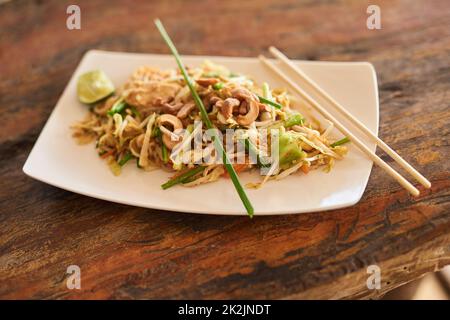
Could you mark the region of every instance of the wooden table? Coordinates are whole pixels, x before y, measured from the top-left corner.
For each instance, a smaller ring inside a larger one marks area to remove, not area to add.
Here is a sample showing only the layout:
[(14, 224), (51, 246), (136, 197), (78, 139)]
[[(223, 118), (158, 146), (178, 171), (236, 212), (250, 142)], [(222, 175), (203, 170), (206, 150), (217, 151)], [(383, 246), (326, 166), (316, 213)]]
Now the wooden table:
[[(356, 1), (240, 1), (194, 1), (189, 4), (182, 1), (77, 1), (81, 8), (81, 30), (66, 30), (66, 9), (70, 2), (56, 1), (11, 1), (0, 5), (0, 99), (1, 103), (0, 150), (0, 298), (269, 298), (273, 299), (310, 298), (358, 298), (377, 297), (394, 288), (450, 263), (449, 127), (450, 111), (450, 10), (447, 1), (376, 1), (381, 8), (382, 30), (367, 30), (366, 23), (368, 2)], [(431, 190), (421, 189), (421, 196), (414, 199), (379, 168), (374, 167), (363, 199), (353, 207), (328, 212), (256, 218), (199, 215), (142, 209), (102, 201), (67, 192), (28, 178), (21, 169), (36, 139), (84, 52), (93, 48), (109, 50), (154, 53), (169, 53), (150, 19), (161, 17), (182, 54), (256, 56), (273, 44), (285, 51), (291, 58), (344, 61), (371, 61), (377, 70), (380, 93), (380, 137), (433, 181)], [(81, 267), (81, 290), (66, 289), (66, 269), (71, 263)], [(381, 267), (381, 290), (370, 290), (366, 287), (367, 267), (373, 263)]]

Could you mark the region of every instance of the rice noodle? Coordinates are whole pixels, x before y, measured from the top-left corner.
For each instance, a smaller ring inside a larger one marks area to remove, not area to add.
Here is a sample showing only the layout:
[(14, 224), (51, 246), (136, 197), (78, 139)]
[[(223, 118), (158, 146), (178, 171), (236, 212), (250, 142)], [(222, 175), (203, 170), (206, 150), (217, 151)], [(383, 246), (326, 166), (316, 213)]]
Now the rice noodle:
[(280, 180), (294, 173), (304, 165), (304, 163), (302, 162), (300, 162), (290, 168), (287, 169), (282, 172), (275, 177), (276, 180)]
[(153, 127), (154, 121), (155, 123), (156, 114), (154, 113), (148, 121), (147, 126), (147, 127), (144, 138), (142, 147), (140, 152), (139, 161), (139, 165), (145, 168), (148, 164), (148, 147), (151, 134)]

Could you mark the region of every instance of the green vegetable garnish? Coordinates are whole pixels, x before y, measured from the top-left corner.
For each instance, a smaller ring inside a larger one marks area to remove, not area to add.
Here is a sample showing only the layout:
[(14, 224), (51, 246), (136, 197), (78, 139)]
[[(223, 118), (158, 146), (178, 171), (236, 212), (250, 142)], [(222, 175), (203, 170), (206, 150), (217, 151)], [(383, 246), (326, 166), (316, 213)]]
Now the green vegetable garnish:
[(257, 165), (260, 167), (269, 167), (272, 165), (268, 164), (264, 164), (261, 160), (257, 151), (256, 148), (251, 141), (248, 138), (244, 140), (245, 146), (245, 148), (249, 154), (254, 155), (256, 155)]
[(141, 117), (141, 115), (137, 109), (135, 107), (131, 106), (129, 107), (134, 116), (139, 117)]
[(121, 166), (125, 165), (132, 157), (133, 159), (133, 155), (130, 153), (126, 153), (118, 163)]
[(286, 128), (291, 127), (295, 125), (301, 125), (304, 123), (304, 119), (302, 115), (298, 113), (291, 115), (284, 123), (284, 125)]
[(158, 141), (159, 141), (161, 145), (162, 159), (163, 163), (167, 163), (168, 161), (168, 151), (164, 143), (163, 142), (162, 137), (162, 133), (158, 126), (157, 128), (156, 126), (157, 131), (156, 136), (158, 137)]
[(150, 137), (151, 135), (151, 138), (157, 137), (160, 133), (160, 128), (158, 126), (154, 126), (153, 128)]
[(286, 169), (290, 167), (294, 161), (296, 161), (306, 156), (302, 149), (297, 142), (298, 142), (294, 135), (288, 132), (283, 132), (285, 133), (280, 133), (279, 138), (279, 164), (282, 169)]
[(284, 108), (283, 107), (283, 106), (273, 101), (260, 96), (258, 96), (260, 102), (263, 103), (268, 104), (278, 109)]
[(219, 83), (216, 83), (212, 86), (214, 90), (219, 90), (223, 88), (224, 86), (225, 85), (221, 82), (217, 82)]
[(176, 177), (171, 179), (162, 185), (161, 186), (164, 190), (176, 185), (182, 183), (192, 177), (206, 169), (206, 166), (197, 166), (199, 167), (195, 167), (188, 171)]
[[(193, 98), (201, 114), (202, 120), (206, 125), (208, 129), (214, 129), (210, 119), (201, 99), (195, 89), (190, 78), (187, 73), (176, 48), (170, 38), (160, 20), (156, 19), (154, 22), (164, 40), (170, 49), (183, 76), (191, 92)], [(228, 156), (225, 152), (216, 130), (212, 130), (212, 139), (215, 145), (215, 147), (218, 153), (223, 155), (224, 163), (226, 169), (233, 183), (235, 188), (247, 211), (247, 212), (251, 218), (253, 216), (254, 210), (244, 190), (234, 169), (229, 160)]]
[(162, 159), (163, 163), (167, 163), (168, 161), (168, 152), (166, 146), (165, 147), (164, 143), (162, 143)]
[(335, 142), (330, 145), (330, 147), (334, 147), (350, 142), (350, 139), (348, 137), (344, 137), (344, 138)]
[(127, 105), (125, 101), (124, 102), (122, 97), (115, 102), (111, 108), (107, 113), (108, 115), (112, 116), (117, 113), (120, 113), (124, 111)]

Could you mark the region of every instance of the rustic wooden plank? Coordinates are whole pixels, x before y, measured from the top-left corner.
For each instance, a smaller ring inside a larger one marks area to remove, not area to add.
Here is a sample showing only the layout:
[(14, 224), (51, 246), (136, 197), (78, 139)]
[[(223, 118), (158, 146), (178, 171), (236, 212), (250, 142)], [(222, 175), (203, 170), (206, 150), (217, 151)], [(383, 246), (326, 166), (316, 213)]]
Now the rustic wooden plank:
[[(377, 297), (389, 290), (450, 263), (450, 164), (449, 160), (450, 72), (450, 10), (446, 1), (380, 1), (383, 30), (370, 31), (365, 28), (367, 1), (313, 1), (224, 1), (219, 3), (210, 1), (137, 2), (130, 5), (125, 1), (79, 1), (82, 11), (82, 31), (68, 31), (65, 27), (65, 9), (69, 1), (24, 1), (16, 0), (0, 5), (0, 62), (0, 93), (2, 112), (0, 116), (0, 177), (0, 298), (328, 298)], [(123, 206), (85, 197), (42, 184), (25, 176), (21, 168), (33, 144), (83, 53), (90, 48), (125, 51), (169, 53), (150, 21), (156, 15), (163, 20), (182, 53), (242, 56), (255, 56), (272, 44), (284, 50), (291, 58), (348, 61), (371, 61), (377, 69), (381, 104), (380, 136), (429, 178), (433, 185), (432, 190), (423, 190), (419, 198), (412, 198), (378, 168), (374, 168), (366, 191), (360, 203), (350, 208), (320, 213), (257, 218), (209, 216), (174, 213)], [(366, 266), (378, 264), (382, 271), (382, 289), (377, 291), (365, 290)], [(71, 264), (80, 265), (82, 272), (82, 291), (71, 291), (66, 289), (66, 267)]]

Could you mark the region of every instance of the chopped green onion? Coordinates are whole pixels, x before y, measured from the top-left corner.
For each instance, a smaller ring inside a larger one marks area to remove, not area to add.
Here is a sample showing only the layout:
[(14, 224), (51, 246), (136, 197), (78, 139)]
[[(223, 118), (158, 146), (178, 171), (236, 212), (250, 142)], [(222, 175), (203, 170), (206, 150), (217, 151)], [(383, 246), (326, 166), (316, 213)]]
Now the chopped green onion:
[(216, 83), (212, 86), (214, 90), (219, 90), (223, 88), (224, 86), (225, 85), (221, 82), (217, 82), (219, 83)]
[(137, 109), (135, 107), (131, 106), (130, 105), (130, 109), (134, 116), (141, 117), (141, 115)]
[(260, 96), (258, 96), (259, 99), (261, 103), (269, 104), (270, 105), (278, 109), (284, 108), (283, 107), (283, 106), (273, 101)]
[(186, 184), (192, 182), (196, 180), (195, 176), (194, 176), (187, 178), (182, 181), (181, 184)]
[(125, 109), (127, 105), (125, 101), (121, 98), (116, 101), (108, 112), (108, 115), (112, 116), (117, 113), (120, 113), (125, 110)]
[(163, 142), (162, 145), (162, 159), (163, 163), (167, 163), (168, 161), (168, 152), (167, 148), (164, 144)]
[(301, 125), (304, 123), (304, 119), (302, 115), (297, 113), (297, 114), (292, 115), (284, 122), (284, 126), (287, 127), (291, 127), (295, 125)]
[(240, 75), (236, 73), (232, 72), (230, 72), (229, 77), (232, 78), (239, 77)]
[(156, 126), (152, 131), (151, 136), (152, 137), (157, 137), (157, 138), (161, 145), (162, 157), (163, 164), (168, 162), (168, 152), (167, 148), (163, 142), (162, 137), (162, 133), (159, 127)]
[(164, 143), (162, 139), (162, 133), (160, 129), (158, 127), (157, 130), (157, 136), (159, 141), (161, 145), (162, 159), (163, 163), (165, 163), (165, 165), (168, 161), (168, 152), (167, 148)]
[(176, 177), (171, 179), (162, 185), (161, 186), (164, 190), (176, 185), (182, 183), (190, 178), (203, 171), (206, 169), (206, 166), (198, 166)]
[(244, 140), (245, 145), (245, 149), (248, 151), (249, 155), (256, 155), (257, 165), (260, 167), (269, 167), (272, 165), (270, 164), (264, 164), (261, 160), (259, 156), (258, 152), (252, 142), (251, 142), (248, 138)]
[(126, 153), (118, 163), (121, 166), (125, 165), (129, 160), (133, 157), (131, 153), (127, 152), (129, 153)]
[[(156, 19), (154, 22), (161, 35), (171, 51), (190, 91), (196, 104), (199, 109), (203, 121), (206, 125), (208, 129), (214, 129), (210, 119), (201, 99), (196, 91), (194, 86), (185, 69), (177, 50), (166, 31), (160, 20)], [(244, 190), (234, 169), (229, 160), (228, 156), (225, 152), (216, 130), (212, 130), (212, 139), (215, 145), (215, 147), (218, 153), (223, 155), (224, 163), (228, 173), (245, 208), (250, 217), (252, 217), (254, 210)]]
[(340, 145), (350, 142), (350, 139), (348, 137), (344, 137), (344, 138), (335, 142), (330, 145), (332, 147), (340, 146)]
[(150, 137), (151, 135), (151, 138), (157, 137), (161, 132), (159, 127), (158, 126), (154, 126), (153, 128)]

